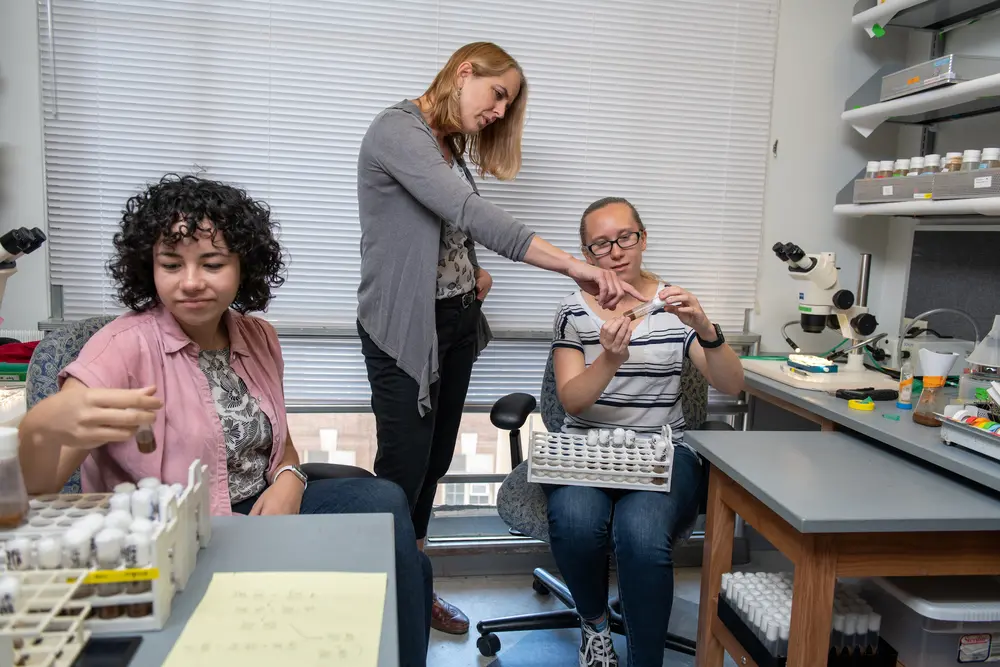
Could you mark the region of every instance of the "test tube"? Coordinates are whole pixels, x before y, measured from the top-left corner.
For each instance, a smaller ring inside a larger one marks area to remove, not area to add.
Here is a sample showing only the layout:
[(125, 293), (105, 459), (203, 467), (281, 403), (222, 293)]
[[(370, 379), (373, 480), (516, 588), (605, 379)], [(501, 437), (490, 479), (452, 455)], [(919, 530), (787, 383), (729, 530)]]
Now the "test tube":
[(140, 533), (151, 537), (155, 529), (155, 525), (151, 520), (143, 518), (134, 518), (129, 527), (129, 533)]
[(34, 561), (32, 551), (32, 540), (26, 537), (16, 537), (8, 542), (6, 546), (6, 560), (8, 569), (17, 571), (21, 571), (33, 569), (34, 565)]
[(845, 615), (839, 612), (833, 613), (831, 636), (831, 646), (834, 650), (837, 655), (842, 651), (844, 644), (844, 637)]
[(767, 620), (766, 626), (764, 643), (767, 650), (772, 656), (778, 657), (779, 653), (778, 652), (779, 649), (778, 644), (779, 625), (773, 617)]
[(869, 648), (868, 643), (868, 622), (869, 624), (868, 614), (860, 613), (858, 616), (858, 636), (857, 647), (862, 656), (868, 653)]
[(722, 574), (721, 581), (722, 581), (720, 590), (723, 591), (727, 588), (727, 586), (732, 579), (732, 574), (728, 572)]
[(19, 601), (21, 586), (20, 580), (16, 576), (10, 575), (0, 575), (0, 616), (6, 616), (13, 615), (19, 608)]
[(148, 477), (138, 480), (137, 485), (138, 489), (150, 489), (155, 491), (157, 489), (161, 486), (161, 482), (158, 478), (154, 477)]
[(43, 537), (37, 541), (36, 546), (39, 569), (48, 570), (52, 570), (59, 569), (62, 565), (62, 545), (58, 537)]
[[(69, 569), (90, 569), (91, 551), (92, 536), (85, 527), (73, 527), (63, 534), (62, 546), (63, 566)], [(88, 597), (94, 593), (90, 585), (80, 585), (74, 595), (76, 599)]]
[(779, 624), (778, 639), (778, 651), (776, 655), (781, 656), (786, 656), (788, 651), (790, 625), (789, 621), (783, 618)]
[(155, 489), (148, 487), (140, 487), (131, 497), (132, 516), (138, 518), (153, 519), (158, 503), (158, 495), (159, 484)]
[(135, 436), (138, 450), (143, 454), (150, 454), (156, 451), (157, 445), (153, 431), (151, 426), (143, 424), (138, 428)]
[[(95, 536), (96, 555), (99, 566), (105, 570), (113, 570), (118, 568), (120, 564), (123, 541), (125, 536), (124, 532), (113, 528), (105, 528)], [(117, 583), (106, 583), (97, 585), (97, 594), (102, 597), (110, 597), (120, 594), (123, 590), (122, 585)], [(113, 619), (121, 616), (122, 610), (120, 606), (113, 605), (105, 607), (97, 607), (97, 616), (102, 619)]]
[(126, 494), (130, 494), (136, 490), (136, 485), (130, 482), (125, 482), (117, 484), (113, 488), (113, 492), (116, 494), (121, 493)]
[(845, 615), (844, 636), (844, 650), (849, 654), (853, 653), (857, 643), (857, 635), (858, 615), (854, 613), (849, 613)]
[(113, 510), (106, 515), (104, 522), (104, 526), (110, 528), (116, 528), (123, 531), (127, 531), (133, 520), (133, 517), (131, 512), (124, 510)]
[(753, 610), (753, 626), (756, 636), (763, 641), (765, 635), (766, 627), (764, 624), (764, 608), (758, 601)]
[(111, 512), (118, 511), (123, 511), (131, 513), (131, 493), (116, 493), (109, 499), (109, 504)]
[[(141, 533), (134, 533), (126, 536), (122, 551), (126, 567), (131, 568), (148, 568), (152, 561), (152, 550), (149, 536)], [(129, 605), (126, 610), (128, 617), (142, 617), (152, 614), (152, 603), (145, 602)], [(131, 582), (126, 585), (125, 592), (131, 594), (143, 594), (152, 590), (152, 584), (149, 580)]]
[(873, 654), (877, 653), (879, 645), (880, 630), (881, 620), (881, 616), (873, 611), (869, 615), (868, 638), (867, 642), (870, 648), (870, 652)]

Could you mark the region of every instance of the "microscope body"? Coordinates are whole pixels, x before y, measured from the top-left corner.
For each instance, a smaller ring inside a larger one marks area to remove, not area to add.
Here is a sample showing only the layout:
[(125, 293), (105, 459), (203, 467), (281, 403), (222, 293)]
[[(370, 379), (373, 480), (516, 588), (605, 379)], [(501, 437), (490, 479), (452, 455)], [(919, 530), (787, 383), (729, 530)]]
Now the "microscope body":
[[(821, 333), (827, 328), (839, 330), (844, 338), (855, 341), (868, 337), (874, 332), (878, 325), (876, 318), (868, 312), (867, 301), (868, 276), (870, 256), (864, 254), (857, 298), (854, 293), (841, 287), (835, 253), (829, 252), (806, 254), (799, 247), (789, 243), (777, 243), (772, 249), (780, 259), (788, 264), (788, 275), (796, 281), (801, 328), (808, 333)], [(848, 356), (848, 368), (859, 368), (864, 367), (860, 352)]]

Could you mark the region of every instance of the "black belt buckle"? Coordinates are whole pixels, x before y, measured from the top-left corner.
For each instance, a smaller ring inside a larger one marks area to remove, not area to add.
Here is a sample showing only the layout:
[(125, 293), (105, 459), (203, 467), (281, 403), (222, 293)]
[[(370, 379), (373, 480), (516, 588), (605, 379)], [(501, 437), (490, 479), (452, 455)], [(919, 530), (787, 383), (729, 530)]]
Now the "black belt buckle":
[(461, 300), (462, 307), (466, 309), (470, 307), (473, 303), (475, 299), (475, 292), (473, 291), (462, 295)]

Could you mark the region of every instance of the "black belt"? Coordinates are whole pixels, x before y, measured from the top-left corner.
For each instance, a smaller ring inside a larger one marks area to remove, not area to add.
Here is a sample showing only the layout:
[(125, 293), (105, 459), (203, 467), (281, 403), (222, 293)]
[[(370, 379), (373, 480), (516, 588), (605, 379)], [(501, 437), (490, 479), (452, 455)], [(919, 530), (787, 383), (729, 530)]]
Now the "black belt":
[(442, 307), (451, 308), (458, 308), (467, 309), (476, 301), (476, 292), (474, 290), (463, 294), (437, 300), (437, 305)]

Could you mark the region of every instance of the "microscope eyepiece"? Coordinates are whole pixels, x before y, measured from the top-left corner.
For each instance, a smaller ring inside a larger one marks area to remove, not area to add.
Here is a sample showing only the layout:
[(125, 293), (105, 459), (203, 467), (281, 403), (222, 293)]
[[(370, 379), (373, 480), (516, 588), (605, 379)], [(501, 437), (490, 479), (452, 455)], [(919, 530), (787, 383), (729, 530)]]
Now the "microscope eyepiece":
[(30, 254), (42, 246), (47, 239), (46, 235), (37, 227), (30, 230), (29, 233), (31, 240), (30, 244), (23, 252), (26, 254)]
[(784, 244), (781, 242), (777, 242), (772, 246), (772, 250), (777, 257), (782, 261), (788, 262), (788, 258), (784, 250)]
[(798, 262), (804, 258), (806, 254), (800, 247), (792, 243), (785, 243), (783, 250), (784, 252), (791, 261)]
[(15, 256), (24, 253), (30, 247), (34, 240), (31, 231), (25, 228), (19, 228), (10, 231), (0, 237), (0, 246), (10, 255)]

